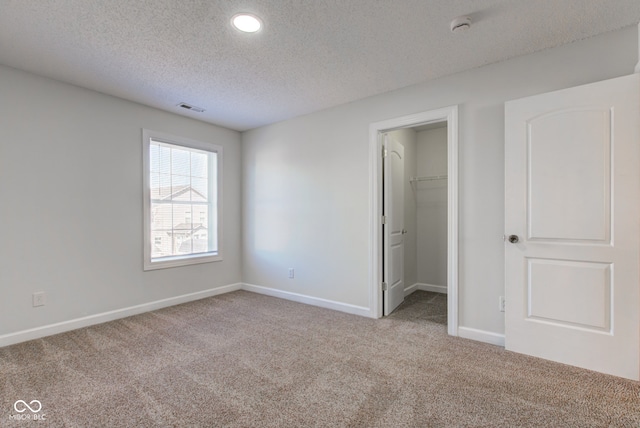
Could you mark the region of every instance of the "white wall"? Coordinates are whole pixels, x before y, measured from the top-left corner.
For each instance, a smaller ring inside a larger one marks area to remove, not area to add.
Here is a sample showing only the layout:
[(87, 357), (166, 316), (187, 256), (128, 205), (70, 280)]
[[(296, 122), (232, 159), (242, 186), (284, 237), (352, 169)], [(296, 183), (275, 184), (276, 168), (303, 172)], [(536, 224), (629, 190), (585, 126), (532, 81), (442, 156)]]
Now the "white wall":
[[(504, 293), (503, 200), (504, 101), (619, 76), (631, 73), (637, 60), (637, 28), (629, 28), (597, 37), (358, 101), (248, 132), (243, 134), (243, 244), (244, 281), (255, 284), (361, 306), (369, 307), (369, 167), (368, 131), (370, 123), (456, 104), (460, 105), (460, 130), (459, 165), (460, 172), (459, 287), (459, 326), (499, 333), (504, 332), (504, 317), (498, 310), (498, 296)], [(286, 267), (296, 267), (296, 280), (286, 278)]]
[[(447, 180), (417, 181), (413, 186), (412, 196), (416, 201), (415, 205), (417, 224), (416, 242), (417, 250), (417, 283), (442, 286), (447, 287), (447, 238), (448, 224), (447, 199), (448, 195)], [(434, 129), (421, 131), (416, 134), (417, 142), (416, 162), (418, 176), (438, 176), (447, 175), (447, 126)]]
[[(239, 133), (94, 92), (0, 66), (0, 220), (3, 226), (0, 241), (0, 336), (20, 331), (231, 284), (241, 281), (240, 222), (241, 145)], [(142, 127), (194, 139), (213, 142), (224, 147), (224, 261), (220, 262), (143, 272), (142, 163)], [(46, 291), (47, 303), (42, 307), (32, 308), (31, 295), (34, 290)]]

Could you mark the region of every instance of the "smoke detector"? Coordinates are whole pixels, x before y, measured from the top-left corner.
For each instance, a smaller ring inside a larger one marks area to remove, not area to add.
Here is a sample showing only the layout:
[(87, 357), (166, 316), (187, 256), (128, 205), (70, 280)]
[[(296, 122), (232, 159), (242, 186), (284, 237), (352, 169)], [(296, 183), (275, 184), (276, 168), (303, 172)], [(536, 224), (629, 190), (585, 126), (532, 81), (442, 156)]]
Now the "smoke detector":
[(461, 16), (452, 20), (451, 25), (450, 27), (452, 32), (455, 33), (462, 32), (467, 30), (470, 29), (471, 25), (471, 18), (468, 16)]

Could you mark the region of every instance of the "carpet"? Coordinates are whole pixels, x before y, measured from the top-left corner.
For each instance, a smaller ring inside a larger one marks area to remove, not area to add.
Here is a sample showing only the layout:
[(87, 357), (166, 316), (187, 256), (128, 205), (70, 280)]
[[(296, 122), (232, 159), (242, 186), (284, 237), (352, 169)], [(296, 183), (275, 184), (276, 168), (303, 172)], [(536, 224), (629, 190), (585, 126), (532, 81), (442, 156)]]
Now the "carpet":
[(390, 317), (374, 320), (243, 291), (230, 293), (11, 346), (0, 349), (0, 426), (114, 427), (640, 427), (640, 383), (508, 352), (499, 347), (446, 335), (446, 298), (423, 291), (416, 292)]

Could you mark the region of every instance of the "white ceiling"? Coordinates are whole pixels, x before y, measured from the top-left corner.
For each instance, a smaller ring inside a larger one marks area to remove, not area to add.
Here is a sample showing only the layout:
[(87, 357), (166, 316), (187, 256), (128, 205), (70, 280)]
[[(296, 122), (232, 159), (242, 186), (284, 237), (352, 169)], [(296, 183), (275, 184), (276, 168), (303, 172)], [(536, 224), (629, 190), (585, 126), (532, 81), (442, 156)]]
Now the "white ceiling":
[[(640, 19), (640, 0), (133, 0), (0, 0), (0, 64), (13, 67), (237, 130), (249, 129), (443, 76), (636, 24)], [(230, 18), (238, 12), (250, 12), (262, 17), (265, 26), (258, 34), (241, 34), (231, 28)], [(453, 34), (449, 28), (450, 21), (458, 15), (470, 15), (474, 21), (470, 31)], [(175, 106), (182, 101), (207, 109), (204, 113), (194, 113)]]

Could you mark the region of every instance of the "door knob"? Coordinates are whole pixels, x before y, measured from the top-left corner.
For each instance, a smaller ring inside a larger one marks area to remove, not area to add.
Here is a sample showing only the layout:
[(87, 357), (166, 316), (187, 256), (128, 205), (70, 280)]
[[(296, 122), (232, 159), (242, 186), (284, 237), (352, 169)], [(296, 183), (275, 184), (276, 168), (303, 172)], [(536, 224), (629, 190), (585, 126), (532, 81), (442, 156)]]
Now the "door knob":
[(402, 229), (402, 233), (403, 235), (408, 233), (406, 229)]
[(519, 242), (519, 237), (516, 235), (509, 235), (508, 240), (510, 243), (514, 243), (514, 244)]

